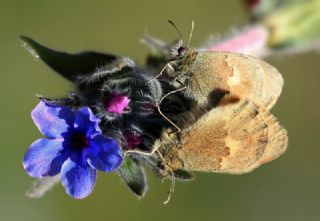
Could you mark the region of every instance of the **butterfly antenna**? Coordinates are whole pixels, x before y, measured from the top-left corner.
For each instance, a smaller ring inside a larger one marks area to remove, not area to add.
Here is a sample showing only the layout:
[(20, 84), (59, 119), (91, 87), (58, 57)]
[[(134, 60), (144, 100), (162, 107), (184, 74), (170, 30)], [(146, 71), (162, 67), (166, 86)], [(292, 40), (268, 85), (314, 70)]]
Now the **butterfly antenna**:
[(193, 20), (191, 25), (191, 29), (188, 41), (186, 47), (188, 47), (191, 41), (193, 33), (194, 27), (194, 20)]
[(178, 33), (180, 37), (183, 41), (184, 43), (184, 39), (181, 33), (178, 28), (173, 21), (169, 20), (168, 21), (175, 29)]

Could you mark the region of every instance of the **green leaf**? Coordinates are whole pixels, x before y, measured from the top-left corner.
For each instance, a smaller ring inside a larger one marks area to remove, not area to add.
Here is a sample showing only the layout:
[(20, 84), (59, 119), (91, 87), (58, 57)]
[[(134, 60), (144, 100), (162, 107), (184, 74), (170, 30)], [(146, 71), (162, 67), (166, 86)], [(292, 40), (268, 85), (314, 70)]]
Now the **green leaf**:
[(190, 181), (194, 179), (194, 175), (190, 172), (186, 171), (187, 170), (177, 169), (179, 170), (175, 170), (174, 173), (175, 178), (176, 178), (183, 181)]
[(147, 189), (147, 182), (144, 170), (137, 160), (130, 157), (126, 157), (122, 165), (119, 170), (119, 173), (130, 189), (139, 197), (143, 197)]
[(81, 75), (90, 74), (98, 68), (113, 62), (120, 57), (111, 54), (107, 54), (89, 51), (78, 53), (72, 54), (64, 52), (53, 50), (38, 43), (34, 40), (29, 37), (21, 36), (21, 39), (24, 43), (24, 47), (33, 55), (37, 58), (42, 59), (46, 64), (65, 78), (72, 81), (76, 80), (77, 76)]

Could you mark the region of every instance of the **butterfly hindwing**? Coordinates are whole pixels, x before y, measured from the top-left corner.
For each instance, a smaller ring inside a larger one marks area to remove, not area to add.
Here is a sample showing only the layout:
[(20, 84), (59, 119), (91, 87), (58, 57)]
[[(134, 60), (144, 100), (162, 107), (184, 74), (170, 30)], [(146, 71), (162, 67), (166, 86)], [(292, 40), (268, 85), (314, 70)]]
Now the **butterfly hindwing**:
[(175, 169), (182, 168), (193, 171), (216, 172), (238, 174), (248, 172), (262, 164), (267, 162), (279, 156), (285, 151), (287, 144), (287, 138), (285, 130), (280, 126), (275, 118), (265, 109), (256, 105), (248, 99), (243, 101), (214, 108), (205, 114), (193, 124), (183, 129), (179, 138), (170, 139), (178, 142), (169, 142), (166, 147), (167, 152), (163, 151), (164, 156), (168, 161), (168, 165)]

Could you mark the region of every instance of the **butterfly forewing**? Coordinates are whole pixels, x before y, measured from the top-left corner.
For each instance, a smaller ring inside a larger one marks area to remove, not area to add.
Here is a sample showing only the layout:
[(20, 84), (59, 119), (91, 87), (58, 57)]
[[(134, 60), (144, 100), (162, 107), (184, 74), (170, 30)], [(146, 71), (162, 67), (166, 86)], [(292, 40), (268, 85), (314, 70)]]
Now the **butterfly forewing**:
[(281, 92), (283, 84), (283, 80), (281, 74), (273, 67), (265, 62), (254, 57), (235, 53), (221, 52), (214, 52), (193, 52), (186, 60), (186, 64), (185, 68), (186, 72), (190, 72), (192, 76), (192, 80), (190, 81), (190, 85), (187, 90), (187, 94), (193, 95), (200, 104), (204, 104), (208, 102), (208, 100), (214, 91), (220, 90), (225, 91), (240, 98), (246, 98), (252, 101), (257, 105), (266, 107), (266, 109), (270, 109), (275, 103)]

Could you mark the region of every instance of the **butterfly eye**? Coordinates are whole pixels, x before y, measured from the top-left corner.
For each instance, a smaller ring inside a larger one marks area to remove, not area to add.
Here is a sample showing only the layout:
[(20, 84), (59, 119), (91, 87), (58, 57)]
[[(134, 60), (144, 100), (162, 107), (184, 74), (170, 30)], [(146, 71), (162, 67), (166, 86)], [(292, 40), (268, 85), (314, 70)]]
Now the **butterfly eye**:
[(185, 55), (186, 47), (184, 45), (184, 41), (181, 39), (176, 40), (174, 43), (173, 43), (169, 49), (169, 60), (175, 60), (179, 59), (183, 56)]
[(177, 50), (179, 58), (180, 57), (184, 56), (186, 52), (186, 48), (184, 47), (179, 47)]

